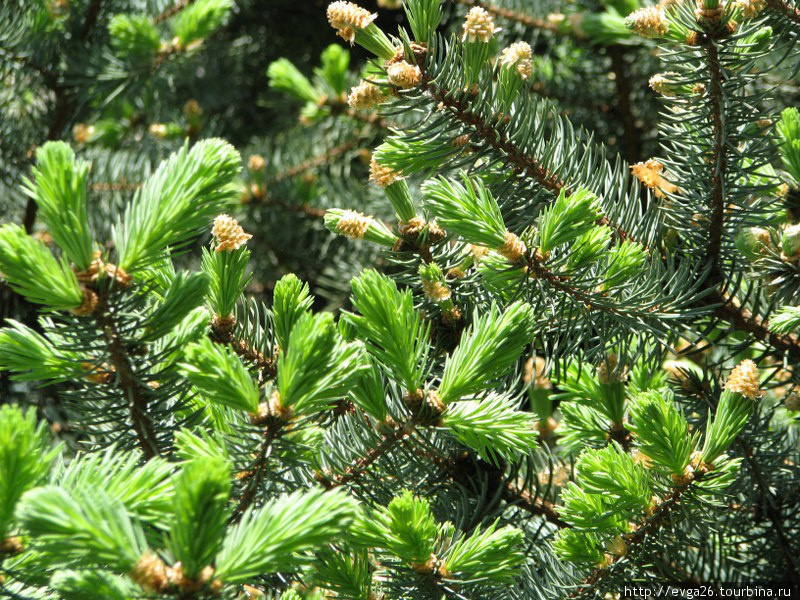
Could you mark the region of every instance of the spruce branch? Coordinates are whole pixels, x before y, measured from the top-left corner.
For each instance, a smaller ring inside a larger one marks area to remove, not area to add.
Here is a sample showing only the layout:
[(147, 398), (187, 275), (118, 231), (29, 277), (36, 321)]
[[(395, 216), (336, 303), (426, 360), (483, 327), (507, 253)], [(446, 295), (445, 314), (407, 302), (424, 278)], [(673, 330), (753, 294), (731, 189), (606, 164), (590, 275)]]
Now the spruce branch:
[(543, 517), (546, 521), (560, 528), (570, 528), (569, 524), (563, 520), (554, 504), (533, 494), (529, 491), (516, 485), (512, 482), (507, 482), (504, 487), (502, 495), (503, 499), (509, 504), (524, 510), (530, 514)]
[(148, 411), (153, 391), (138, 378), (134, 368), (135, 361), (131, 358), (130, 351), (120, 333), (114, 308), (108, 293), (99, 294), (97, 305), (92, 314), (104, 338), (110, 362), (115, 372), (114, 383), (120, 390), (127, 403), (132, 425), (139, 445), (145, 457), (149, 459), (160, 455), (160, 446), (154, 424)]
[[(567, 182), (548, 170), (540, 161), (524, 152), (515, 141), (509, 138), (504, 128), (495, 125), (483, 115), (472, 111), (467, 102), (454, 93), (440, 85), (422, 65), (421, 68), (422, 77), (420, 87), (429, 93), (436, 102), (447, 108), (454, 117), (469, 128), (482, 140), (491, 147), (500, 152), (511, 164), (515, 171), (533, 179), (543, 188), (554, 194), (559, 194), (563, 188), (567, 197), (572, 193)], [(611, 227), (621, 240), (637, 241), (630, 233), (620, 226), (612, 222), (606, 214), (598, 220), (597, 224)], [(498, 115), (491, 115), (498, 121), (503, 121)]]
[(262, 380), (270, 380), (275, 378), (277, 371), (275, 360), (251, 345), (248, 341), (238, 338), (234, 331), (221, 330), (212, 326), (212, 331), (209, 335), (211, 340), (215, 342), (227, 345), (242, 359), (258, 368)]
[(482, 8), (491, 14), (522, 25), (531, 29), (546, 31), (558, 34), (562, 34), (565, 32), (557, 24), (522, 13), (514, 11), (499, 5), (481, 0), (456, 0), (457, 3), (467, 6)]
[(175, 15), (192, 5), (197, 0), (180, 0), (154, 17), (151, 22), (155, 25), (165, 21)]
[[(646, 540), (657, 533), (664, 525), (668, 523), (673, 512), (678, 509), (683, 498), (690, 489), (694, 489), (701, 477), (694, 480), (684, 485), (674, 487), (668, 496), (654, 507), (650, 515), (633, 531), (625, 536), (626, 554), (630, 554)], [(584, 578), (580, 585), (566, 597), (570, 599), (584, 597), (593, 590), (595, 585), (600, 582), (609, 574), (624, 555), (611, 554), (607, 555), (607, 564), (592, 570), (588, 576)]]
[(759, 506), (763, 507), (763, 513), (769, 520), (778, 540), (778, 544), (784, 563), (789, 580), (796, 585), (800, 583), (800, 571), (796, 563), (795, 558), (797, 551), (793, 547), (785, 529), (782, 517), (779, 500), (772, 488), (766, 480), (760, 464), (754, 451), (746, 439), (740, 438), (736, 443), (741, 447), (744, 458), (753, 474), (757, 486)]
[(800, 8), (792, 6), (789, 2), (782, 0), (766, 0), (767, 6), (774, 11), (786, 17), (795, 23), (800, 24)]
[(712, 262), (712, 278), (715, 284), (723, 279), (720, 266), (722, 238), (724, 231), (726, 192), (726, 182), (728, 166), (727, 145), (727, 130), (724, 124), (725, 94), (723, 87), (723, 74), (716, 42), (712, 37), (704, 47), (709, 75), (710, 88), (709, 92), (712, 126), (712, 155), (710, 163), (711, 169), (711, 188), (709, 201), (711, 209), (708, 252)]
[(416, 426), (413, 416), (408, 422), (394, 425), (390, 432), (383, 434), (379, 442), (369, 450), (366, 454), (359, 458), (341, 474), (331, 479), (322, 474), (319, 479), (322, 486), (327, 489), (331, 489), (351, 484), (366, 472), (374, 463), (393, 449), (395, 445), (413, 433)]

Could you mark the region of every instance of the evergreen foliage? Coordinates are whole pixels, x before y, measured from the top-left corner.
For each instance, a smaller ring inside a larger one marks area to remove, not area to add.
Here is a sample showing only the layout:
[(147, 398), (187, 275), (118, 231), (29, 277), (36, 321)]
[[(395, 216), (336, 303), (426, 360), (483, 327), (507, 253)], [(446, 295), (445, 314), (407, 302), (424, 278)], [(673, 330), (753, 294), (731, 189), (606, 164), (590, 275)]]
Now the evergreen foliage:
[[(378, 0), (377, 6), (274, 0), (11, 0), (0, 5), (0, 317), (0, 596), (18, 598), (532, 599), (617, 597), (625, 584), (782, 582), (800, 589), (800, 224), (799, 7), (791, 0), (577, 0)], [(305, 10), (320, 29), (308, 46), (295, 20)]]

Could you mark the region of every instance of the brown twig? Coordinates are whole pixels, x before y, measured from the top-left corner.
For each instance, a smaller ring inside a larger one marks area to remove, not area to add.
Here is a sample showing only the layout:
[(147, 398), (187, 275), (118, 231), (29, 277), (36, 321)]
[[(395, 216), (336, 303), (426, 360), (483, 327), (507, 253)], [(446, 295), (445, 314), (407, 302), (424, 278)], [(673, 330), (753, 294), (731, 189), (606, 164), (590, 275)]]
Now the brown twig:
[(774, 333), (769, 330), (769, 320), (758, 318), (749, 311), (737, 305), (730, 299), (726, 299), (719, 292), (715, 292), (704, 300), (705, 304), (718, 304), (715, 309), (716, 316), (727, 321), (733, 325), (736, 330), (743, 331), (753, 334), (755, 338), (779, 351), (786, 353), (792, 361), (800, 361), (800, 340), (797, 335), (791, 334), (782, 335)]
[(152, 23), (156, 25), (174, 16), (195, 2), (195, 0), (179, 0), (175, 4), (153, 18)]
[[(631, 533), (625, 535), (627, 553), (645, 541), (648, 536), (655, 533), (670, 516), (672, 511), (679, 503), (684, 493), (693, 485), (693, 481), (681, 486), (676, 486), (668, 497), (656, 506), (651, 516), (647, 518), (643, 524)], [(617, 555), (608, 555), (608, 563), (601, 567), (596, 568), (582, 581), (582, 585), (569, 594), (568, 598), (578, 598), (588, 591), (611, 570), (621, 557)], [(700, 479), (699, 475), (694, 481)]]
[(547, 521), (561, 528), (567, 528), (571, 526), (561, 519), (553, 503), (544, 499), (533, 496), (529, 491), (519, 488), (509, 481), (503, 491), (503, 499), (508, 503), (524, 510), (534, 515), (542, 516)]
[(246, 340), (239, 339), (234, 336), (232, 328), (221, 327), (212, 323), (212, 330), (209, 336), (213, 342), (226, 345), (232, 349), (237, 355), (247, 362), (256, 366), (259, 370), (261, 375), (261, 379), (266, 380), (275, 378), (277, 374), (277, 367), (274, 359), (265, 355), (257, 349), (252, 347)]
[(327, 210), (303, 204), (298, 204), (288, 203), (277, 198), (265, 196), (263, 202), (268, 205), (273, 205), (290, 212), (300, 213), (315, 219), (323, 218)]
[(365, 473), (371, 465), (393, 448), (395, 444), (402, 440), (413, 431), (414, 425), (413, 420), (408, 423), (396, 426), (391, 432), (383, 435), (379, 443), (373, 447), (363, 456), (358, 459), (340, 475), (331, 479), (321, 476), (320, 483), (327, 489), (333, 489), (351, 483)]
[(241, 516), (252, 504), (255, 499), (258, 489), (263, 479), (268, 463), (268, 455), (269, 449), (285, 423), (275, 420), (270, 420), (267, 424), (263, 431), (263, 439), (252, 468), (244, 477), (248, 480), (245, 488), (239, 500), (228, 521), (229, 524), (236, 522)]
[(742, 448), (745, 459), (749, 465), (758, 488), (759, 503), (763, 508), (767, 517), (770, 521), (777, 538), (779, 547), (786, 569), (785, 573), (790, 581), (795, 584), (800, 584), (800, 576), (794, 557), (797, 550), (792, 547), (784, 529), (779, 509), (775, 501), (775, 497), (769, 486), (764, 480), (760, 466), (749, 444), (743, 439), (739, 439), (738, 443)]
[(278, 183), (284, 180), (292, 178), (324, 164), (328, 163), (353, 148), (358, 144), (359, 140), (354, 138), (346, 141), (323, 153), (313, 157), (299, 164), (289, 168), (272, 179), (270, 183)]
[(796, 23), (800, 24), (800, 9), (797, 8), (782, 0), (766, 0), (767, 6), (772, 10), (787, 17), (790, 20)]
[(468, 6), (475, 6), (483, 8), (492, 15), (501, 17), (529, 28), (544, 30), (559, 34), (565, 34), (559, 28), (557, 24), (521, 13), (512, 10), (495, 4), (478, 0), (455, 0), (457, 3)]
[(721, 252), (721, 245), (724, 228), (725, 206), (725, 178), (727, 174), (727, 162), (726, 135), (723, 119), (724, 91), (722, 85), (722, 72), (717, 47), (712, 39), (705, 46), (710, 82), (709, 94), (711, 109), (713, 143), (712, 150), (711, 165), (712, 171), (710, 196), (711, 216), (709, 230), (708, 254), (712, 261), (711, 283), (719, 284), (723, 278), (720, 266)]
[(129, 352), (119, 333), (112, 309), (109, 303), (107, 294), (100, 294), (98, 304), (93, 314), (95, 319), (103, 334), (108, 350), (110, 363), (113, 368), (116, 378), (116, 384), (124, 395), (128, 403), (128, 407), (133, 427), (140, 447), (146, 458), (150, 459), (160, 454), (156, 433), (147, 411), (150, 398), (152, 391), (138, 379), (130, 361)]
[[(564, 189), (567, 196), (572, 192), (567, 187), (567, 183), (551, 172), (534, 157), (527, 154), (513, 141), (508, 138), (502, 128), (496, 125), (502, 122), (502, 117), (498, 114), (495, 123), (487, 122), (482, 115), (472, 112), (465, 102), (455, 97), (447, 90), (439, 86), (423, 68), (422, 72), (421, 87), (428, 92), (443, 107), (448, 108), (453, 116), (471, 129), (492, 148), (501, 152), (516, 172), (529, 176), (545, 189), (553, 193), (559, 193)], [(636, 240), (629, 233), (606, 217), (597, 221), (613, 229), (620, 239)]]

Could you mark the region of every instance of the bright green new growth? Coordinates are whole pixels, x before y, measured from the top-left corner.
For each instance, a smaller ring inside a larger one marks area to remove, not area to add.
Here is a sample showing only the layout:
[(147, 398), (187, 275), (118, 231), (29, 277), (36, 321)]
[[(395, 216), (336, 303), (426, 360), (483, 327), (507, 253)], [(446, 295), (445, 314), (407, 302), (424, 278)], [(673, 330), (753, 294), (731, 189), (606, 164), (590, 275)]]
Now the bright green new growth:
[(229, 527), (224, 542), (216, 560), (215, 576), (227, 583), (246, 582), (264, 573), (273, 573), (291, 571), (310, 562), (307, 553), (346, 533), (357, 512), (357, 504), (340, 491), (314, 491), (305, 493), (297, 493), (272, 500), (260, 508), (247, 511), (236, 525)]
[(198, 0), (179, 12), (172, 22), (173, 35), (177, 38), (179, 47), (184, 48), (193, 42), (202, 40), (221, 26), (224, 22), (234, 5), (233, 0)]
[(125, 572), (131, 569), (147, 546), (144, 533), (140, 525), (126, 510), (121, 501), (110, 497), (104, 490), (80, 488), (71, 493), (59, 487), (50, 485), (33, 489), (26, 493), (20, 501), (17, 516), (19, 521), (36, 540), (36, 548), (56, 561), (65, 561), (65, 567), (81, 565), (103, 567)]
[(148, 331), (144, 339), (151, 340), (156, 340), (166, 335), (176, 327), (194, 310), (203, 304), (203, 300), (209, 288), (209, 277), (204, 273), (181, 271), (174, 275), (168, 287), (165, 291), (161, 302), (149, 316), (145, 327)]
[(509, 583), (517, 578), (519, 569), (526, 559), (522, 547), (524, 536), (522, 530), (507, 526), (498, 529), (496, 521), (483, 531), (477, 526), (471, 535), (462, 537), (453, 544), (445, 555), (444, 566), (445, 572), (456, 576), (463, 581), (477, 581), (488, 580)]
[(629, 454), (624, 451), (618, 444), (613, 443), (605, 448), (598, 450), (590, 450), (581, 454), (576, 464), (577, 484), (589, 493), (602, 495), (619, 510), (643, 510), (649, 505), (652, 495), (649, 477), (646, 470), (640, 465), (635, 463)]
[(359, 277), (352, 280), (353, 304), (359, 314), (346, 313), (344, 319), (355, 328), (357, 336), (365, 342), (369, 352), (377, 361), (407, 392), (412, 393), (421, 388), (425, 377), (428, 348), (428, 333), (430, 325), (423, 320), (413, 305), (413, 298), (409, 290), (400, 291), (391, 279), (372, 270), (367, 270)]
[(61, 570), (56, 572), (50, 580), (50, 586), (54, 588), (64, 600), (128, 600), (140, 593), (140, 589), (132, 584), (129, 580), (105, 571), (93, 570), (76, 571), (72, 570)]
[(703, 446), (701, 452), (701, 460), (710, 464), (726, 451), (744, 428), (752, 414), (754, 401), (739, 393), (726, 389), (722, 392), (715, 414), (707, 426)]
[(564, 529), (559, 531), (553, 543), (553, 547), (558, 556), (565, 560), (581, 565), (597, 565), (602, 563), (604, 555), (597, 535), (591, 532), (579, 531), (575, 529)]
[(632, 419), (631, 430), (636, 434), (639, 447), (644, 454), (652, 460), (655, 468), (680, 476), (691, 461), (691, 456), (697, 444), (697, 438), (689, 435), (688, 423), (672, 402), (656, 392), (646, 392), (636, 398), (630, 408)]
[(348, 70), (350, 63), (350, 53), (337, 44), (332, 44), (323, 50), (320, 56), (320, 66), (314, 69), (314, 73), (321, 87), (326, 88), (335, 95), (339, 95), (347, 92), (348, 76)]
[(428, 43), (442, 20), (442, 16), (441, 0), (406, 0), (403, 4), (404, 9), (415, 40), (420, 43)]
[(646, 251), (640, 243), (625, 240), (625, 241), (613, 247), (608, 253), (607, 263), (603, 275), (603, 288), (607, 290), (620, 286), (634, 280), (636, 276), (640, 274), (646, 263), (647, 259)]
[(310, 312), (314, 300), (309, 291), (308, 285), (291, 273), (283, 277), (275, 284), (272, 307), (275, 324), (275, 332), (277, 341), (280, 348), (287, 348), (289, 337), (294, 326), (303, 315)]
[(319, 99), (320, 94), (305, 75), (303, 75), (288, 59), (280, 59), (273, 62), (269, 65), (267, 73), (270, 87), (277, 90), (281, 90), (307, 102), (315, 102)]
[(160, 49), (161, 41), (158, 30), (147, 17), (118, 14), (111, 19), (108, 27), (112, 45), (120, 57), (143, 62), (151, 60)]
[(366, 413), (378, 421), (383, 422), (388, 414), (386, 400), (386, 391), (380, 369), (374, 363), (372, 358), (367, 358), (370, 364), (363, 374), (353, 385), (350, 391), (350, 396), (354, 403)]
[(781, 118), (776, 127), (782, 141), (780, 148), (780, 152), (784, 167), (792, 179), (795, 186), (800, 185), (800, 113), (797, 108), (792, 107), (784, 110), (781, 114)]
[(446, 404), (487, 389), (497, 379), (503, 376), (517, 360), (526, 344), (530, 343), (533, 333), (534, 314), (529, 305), (518, 302), (511, 305), (502, 313), (495, 304), (483, 314), (476, 314), (473, 319), (473, 323), (463, 336), (461, 342), (446, 362), (438, 392), (440, 398)]
[(575, 238), (570, 248), (570, 252), (568, 256), (568, 267), (574, 269), (587, 266), (594, 263), (602, 257), (607, 250), (612, 238), (612, 233), (609, 227), (595, 226), (590, 229), (581, 235)]
[(56, 349), (48, 339), (23, 324), (10, 319), (6, 321), (7, 326), (0, 331), (0, 370), (7, 370), (12, 372), (11, 378), (20, 381), (63, 380), (72, 375), (79, 360), (77, 355), (68, 351)]
[(217, 252), (204, 248), (201, 265), (203, 270), (210, 277), (210, 283), (208, 291), (208, 304), (214, 314), (224, 318), (233, 313), (237, 300), (240, 298), (251, 278), (247, 273), (247, 268), (251, 253), (243, 246), (234, 250)]
[(253, 413), (258, 410), (259, 396), (258, 390), (247, 369), (231, 349), (214, 343), (208, 337), (188, 345), (185, 350), (185, 361), (180, 366), (181, 373), (192, 383), (208, 403), (217, 403), (235, 409)]
[(439, 535), (439, 527), (431, 511), (429, 502), (424, 498), (413, 495), (410, 491), (406, 490), (390, 502), (387, 507), (365, 514), (357, 521), (354, 533), (359, 541), (369, 547), (384, 548), (409, 565), (424, 565), (435, 552)]
[(106, 451), (88, 454), (79, 454), (77, 458), (66, 465), (59, 463), (50, 475), (50, 483), (64, 488), (67, 492), (76, 493), (82, 490), (102, 489), (111, 499), (120, 501), (128, 512), (141, 521), (152, 525), (165, 532), (171, 525), (174, 499), (173, 474), (173, 466), (164, 459), (154, 458), (141, 465), (139, 453), (131, 451), (125, 451), (116, 446), (110, 446)]
[(501, 395), (492, 394), (481, 400), (468, 400), (455, 402), (449, 405), (442, 419), (444, 426), (448, 428), (458, 440), (468, 447), (474, 449), (480, 457), (489, 462), (499, 465), (500, 459), (513, 460), (529, 452), (536, 447), (538, 438), (535, 415), (517, 409), (517, 403)]
[(43, 219), (53, 239), (78, 270), (86, 270), (93, 258), (93, 242), (87, 212), (87, 183), (90, 164), (83, 160), (76, 161), (74, 152), (65, 142), (48, 142), (36, 151), (37, 166), (32, 169), (33, 181), (25, 180), (26, 193), (36, 201)]
[(539, 231), (539, 249), (543, 255), (557, 247), (592, 231), (601, 214), (599, 202), (596, 196), (584, 189), (577, 189), (567, 196), (566, 190), (562, 188), (556, 201), (549, 207), (544, 210), (538, 221)]
[(38, 483), (44, 478), (60, 448), (51, 444), (45, 422), (37, 423), (36, 415), (34, 410), (23, 411), (15, 406), (5, 405), (0, 407), (0, 542), (4, 539), (9, 530), (16, 506), (23, 494)]
[(170, 532), (169, 546), (176, 559), (180, 561), (185, 575), (195, 580), (203, 568), (211, 564), (221, 547), (229, 513), (227, 505), (231, 491), (231, 484), (228, 463), (218, 457), (216, 460), (196, 460), (185, 463), (175, 481), (174, 510), (174, 520)]
[(119, 254), (119, 266), (128, 271), (146, 266), (160, 259), (167, 247), (174, 249), (182, 247), (193, 237), (208, 229), (212, 220), (237, 194), (232, 182), (239, 170), (240, 156), (234, 148), (222, 140), (210, 139), (199, 142), (189, 150), (188, 145), (161, 164), (157, 170), (145, 183), (126, 208), (123, 219), (117, 223), (114, 236)]
[(347, 343), (339, 335), (330, 313), (315, 314), (305, 314), (299, 318), (291, 332), (287, 346), (278, 362), (277, 387), (280, 392), (280, 405), (299, 415), (310, 415), (322, 410), (331, 402), (341, 397), (366, 367), (363, 355), (363, 347), (357, 343)]
[(787, 306), (783, 308), (770, 319), (770, 330), (779, 334), (786, 334), (795, 331), (800, 325), (800, 307)]
[(424, 182), (421, 189), (427, 206), (445, 229), (463, 237), (466, 241), (495, 248), (502, 246), (505, 241), (506, 229), (502, 215), (495, 199), (480, 179), (471, 178), (462, 172), (461, 176), (463, 184), (442, 177)]
[(14, 290), (32, 302), (43, 305), (52, 310), (64, 311), (78, 308), (83, 303), (83, 293), (74, 272), (70, 269), (65, 260), (58, 261), (44, 244), (28, 235), (23, 228), (17, 225), (5, 224), (0, 229), (0, 272)]

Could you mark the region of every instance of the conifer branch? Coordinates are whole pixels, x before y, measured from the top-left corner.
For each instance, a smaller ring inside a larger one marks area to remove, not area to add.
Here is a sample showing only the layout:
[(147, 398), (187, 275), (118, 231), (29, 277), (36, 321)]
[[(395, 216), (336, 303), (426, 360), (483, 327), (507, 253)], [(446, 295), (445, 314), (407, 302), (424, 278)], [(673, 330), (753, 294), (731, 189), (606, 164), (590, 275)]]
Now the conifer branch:
[(357, 138), (352, 138), (330, 149), (299, 164), (289, 168), (272, 179), (272, 183), (277, 183), (297, 176), (310, 170), (331, 162), (336, 158), (342, 155), (357, 145), (359, 141)]
[(270, 420), (267, 424), (263, 431), (263, 438), (251, 469), (245, 473), (242, 478), (247, 480), (246, 485), (239, 499), (239, 500), (228, 521), (229, 524), (237, 522), (243, 513), (251, 506), (255, 499), (269, 463), (268, 458), (269, 450), (274, 440), (282, 428), (282, 423), (276, 420)]
[(800, 573), (794, 559), (796, 552), (786, 535), (781, 518), (780, 509), (776, 502), (775, 496), (763, 476), (760, 465), (750, 445), (743, 439), (739, 439), (738, 442), (742, 449), (745, 459), (750, 466), (758, 489), (759, 507), (763, 509), (772, 526), (778, 541), (778, 546), (781, 552), (789, 581), (795, 584), (800, 584)]
[(782, 0), (766, 0), (766, 3), (769, 8), (778, 13), (783, 15), (793, 22), (800, 24), (800, 9), (797, 8)]
[(304, 204), (299, 204), (289, 203), (277, 198), (265, 195), (263, 202), (268, 205), (273, 205), (287, 211), (299, 213), (315, 219), (320, 219), (325, 216), (326, 210)]
[(156, 25), (174, 16), (182, 11), (195, 2), (195, 0), (179, 0), (175, 4), (153, 18), (152, 23)]
[[(443, 106), (448, 108), (453, 116), (464, 124), (468, 126), (491, 147), (501, 152), (511, 164), (515, 171), (530, 177), (545, 189), (556, 194), (567, 187), (567, 183), (548, 170), (534, 157), (527, 154), (516, 144), (512, 140), (508, 139), (504, 131), (483, 119), (480, 115), (471, 111), (466, 103), (453, 96), (450, 91), (439, 86), (424, 68), (420, 66), (422, 77), (420, 86), (432, 95), (435, 100)], [(598, 221), (598, 225), (604, 225), (613, 229), (621, 240), (637, 241), (621, 227), (611, 222), (605, 215)], [(566, 195), (570, 195), (571, 191), (567, 188)]]
[(115, 381), (127, 401), (132, 424), (140, 447), (147, 460), (160, 454), (157, 436), (152, 422), (147, 412), (151, 391), (139, 381), (133, 368), (128, 349), (120, 335), (107, 294), (101, 294), (95, 311), (93, 315), (104, 336), (109, 355), (110, 363), (114, 370), (116, 377)]
[(553, 503), (535, 496), (528, 491), (517, 487), (512, 482), (508, 482), (504, 487), (502, 498), (508, 503), (524, 510), (531, 514), (544, 517), (544, 519), (560, 528), (567, 528), (571, 526), (561, 519)]
[(387, 453), (400, 441), (412, 433), (415, 425), (413, 420), (405, 424), (398, 425), (389, 433), (383, 435), (379, 443), (371, 448), (366, 454), (355, 461), (352, 465), (347, 468), (343, 474), (331, 480), (325, 478), (324, 474), (321, 475), (320, 482), (326, 489), (332, 489), (346, 485), (356, 480), (368, 470), (370, 466)]
[[(500, 496), (504, 501), (533, 515), (541, 517), (560, 528), (567, 528), (571, 526), (561, 519), (553, 503), (535, 496), (528, 491), (515, 485), (512, 481), (504, 481), (500, 469), (490, 466), (497, 481), (493, 481), (490, 485), (494, 489), (501, 486)], [(463, 486), (468, 485), (470, 478), (454, 459), (440, 456), (414, 447), (415, 453), (429, 460), (446, 474), (450, 479)]]
[[(698, 474), (694, 480), (684, 485), (675, 487), (670, 495), (655, 507), (651, 516), (647, 518), (645, 522), (632, 532), (623, 536), (626, 544), (626, 555), (644, 542), (648, 536), (656, 533), (664, 523), (668, 521), (673, 511), (679, 504), (684, 494), (702, 477)], [(596, 568), (582, 581), (581, 586), (569, 594), (566, 598), (579, 598), (589, 591), (610, 572), (623, 556), (617, 555), (607, 555), (607, 561), (605, 565)]]
[(232, 332), (226, 332), (219, 329), (214, 329), (210, 337), (212, 341), (229, 346), (237, 355), (247, 362), (257, 367), (263, 378), (267, 380), (272, 379), (276, 376), (277, 372), (275, 361), (271, 358), (266, 356), (257, 349), (252, 347), (247, 341), (236, 338)]
[(529, 28), (549, 31), (558, 34), (563, 34), (564, 32), (560, 30), (557, 24), (521, 13), (509, 9), (492, 3), (479, 0), (454, 0), (460, 4), (472, 7), (481, 7), (491, 14), (520, 24)]
[(737, 330), (749, 332), (760, 341), (781, 352), (785, 352), (794, 361), (800, 360), (800, 340), (796, 334), (777, 334), (769, 331), (769, 321), (760, 319), (748, 310), (736, 305), (731, 299), (726, 298), (720, 293), (716, 291), (706, 300), (706, 304), (717, 304), (715, 311), (716, 316), (730, 322)]
[[(709, 241), (708, 252), (713, 262), (710, 277), (710, 283), (716, 286), (721, 285), (724, 278), (721, 262), (721, 251), (725, 214), (725, 178), (728, 170), (727, 141), (723, 118), (724, 102), (723, 77), (717, 47), (712, 39), (705, 47), (710, 79), (709, 93), (713, 134), (712, 156), (711, 163), (714, 170), (711, 179), (711, 218), (709, 228)], [(733, 298), (726, 298), (720, 291), (716, 290), (707, 298), (706, 303), (719, 303), (715, 310), (716, 315), (732, 323), (737, 329), (752, 333), (756, 338), (780, 351), (786, 352), (795, 360), (800, 359), (800, 341), (795, 335), (779, 335), (769, 331), (768, 322), (760, 319), (736, 303)]]
[(466, 103), (453, 96), (450, 91), (441, 87), (431, 78), (430, 74), (421, 67), (422, 73), (422, 79), (421, 86), (432, 95), (437, 102), (448, 108), (453, 116), (469, 127), (488, 144), (505, 155), (518, 173), (522, 173), (532, 178), (544, 188), (553, 193), (558, 193), (566, 184), (555, 175), (549, 171), (535, 158), (525, 154), (514, 142), (508, 139), (502, 130), (486, 121), (478, 114), (471, 111)]
[(717, 47), (713, 40), (709, 40), (704, 49), (706, 54), (709, 72), (710, 86), (709, 93), (713, 135), (711, 166), (713, 170), (711, 178), (711, 194), (710, 198), (711, 212), (708, 252), (713, 262), (711, 276), (714, 283), (719, 283), (723, 279), (720, 265), (722, 237), (724, 230), (725, 204), (725, 180), (728, 168), (727, 149), (726, 150), (727, 138), (723, 118), (724, 95), (722, 73)]

